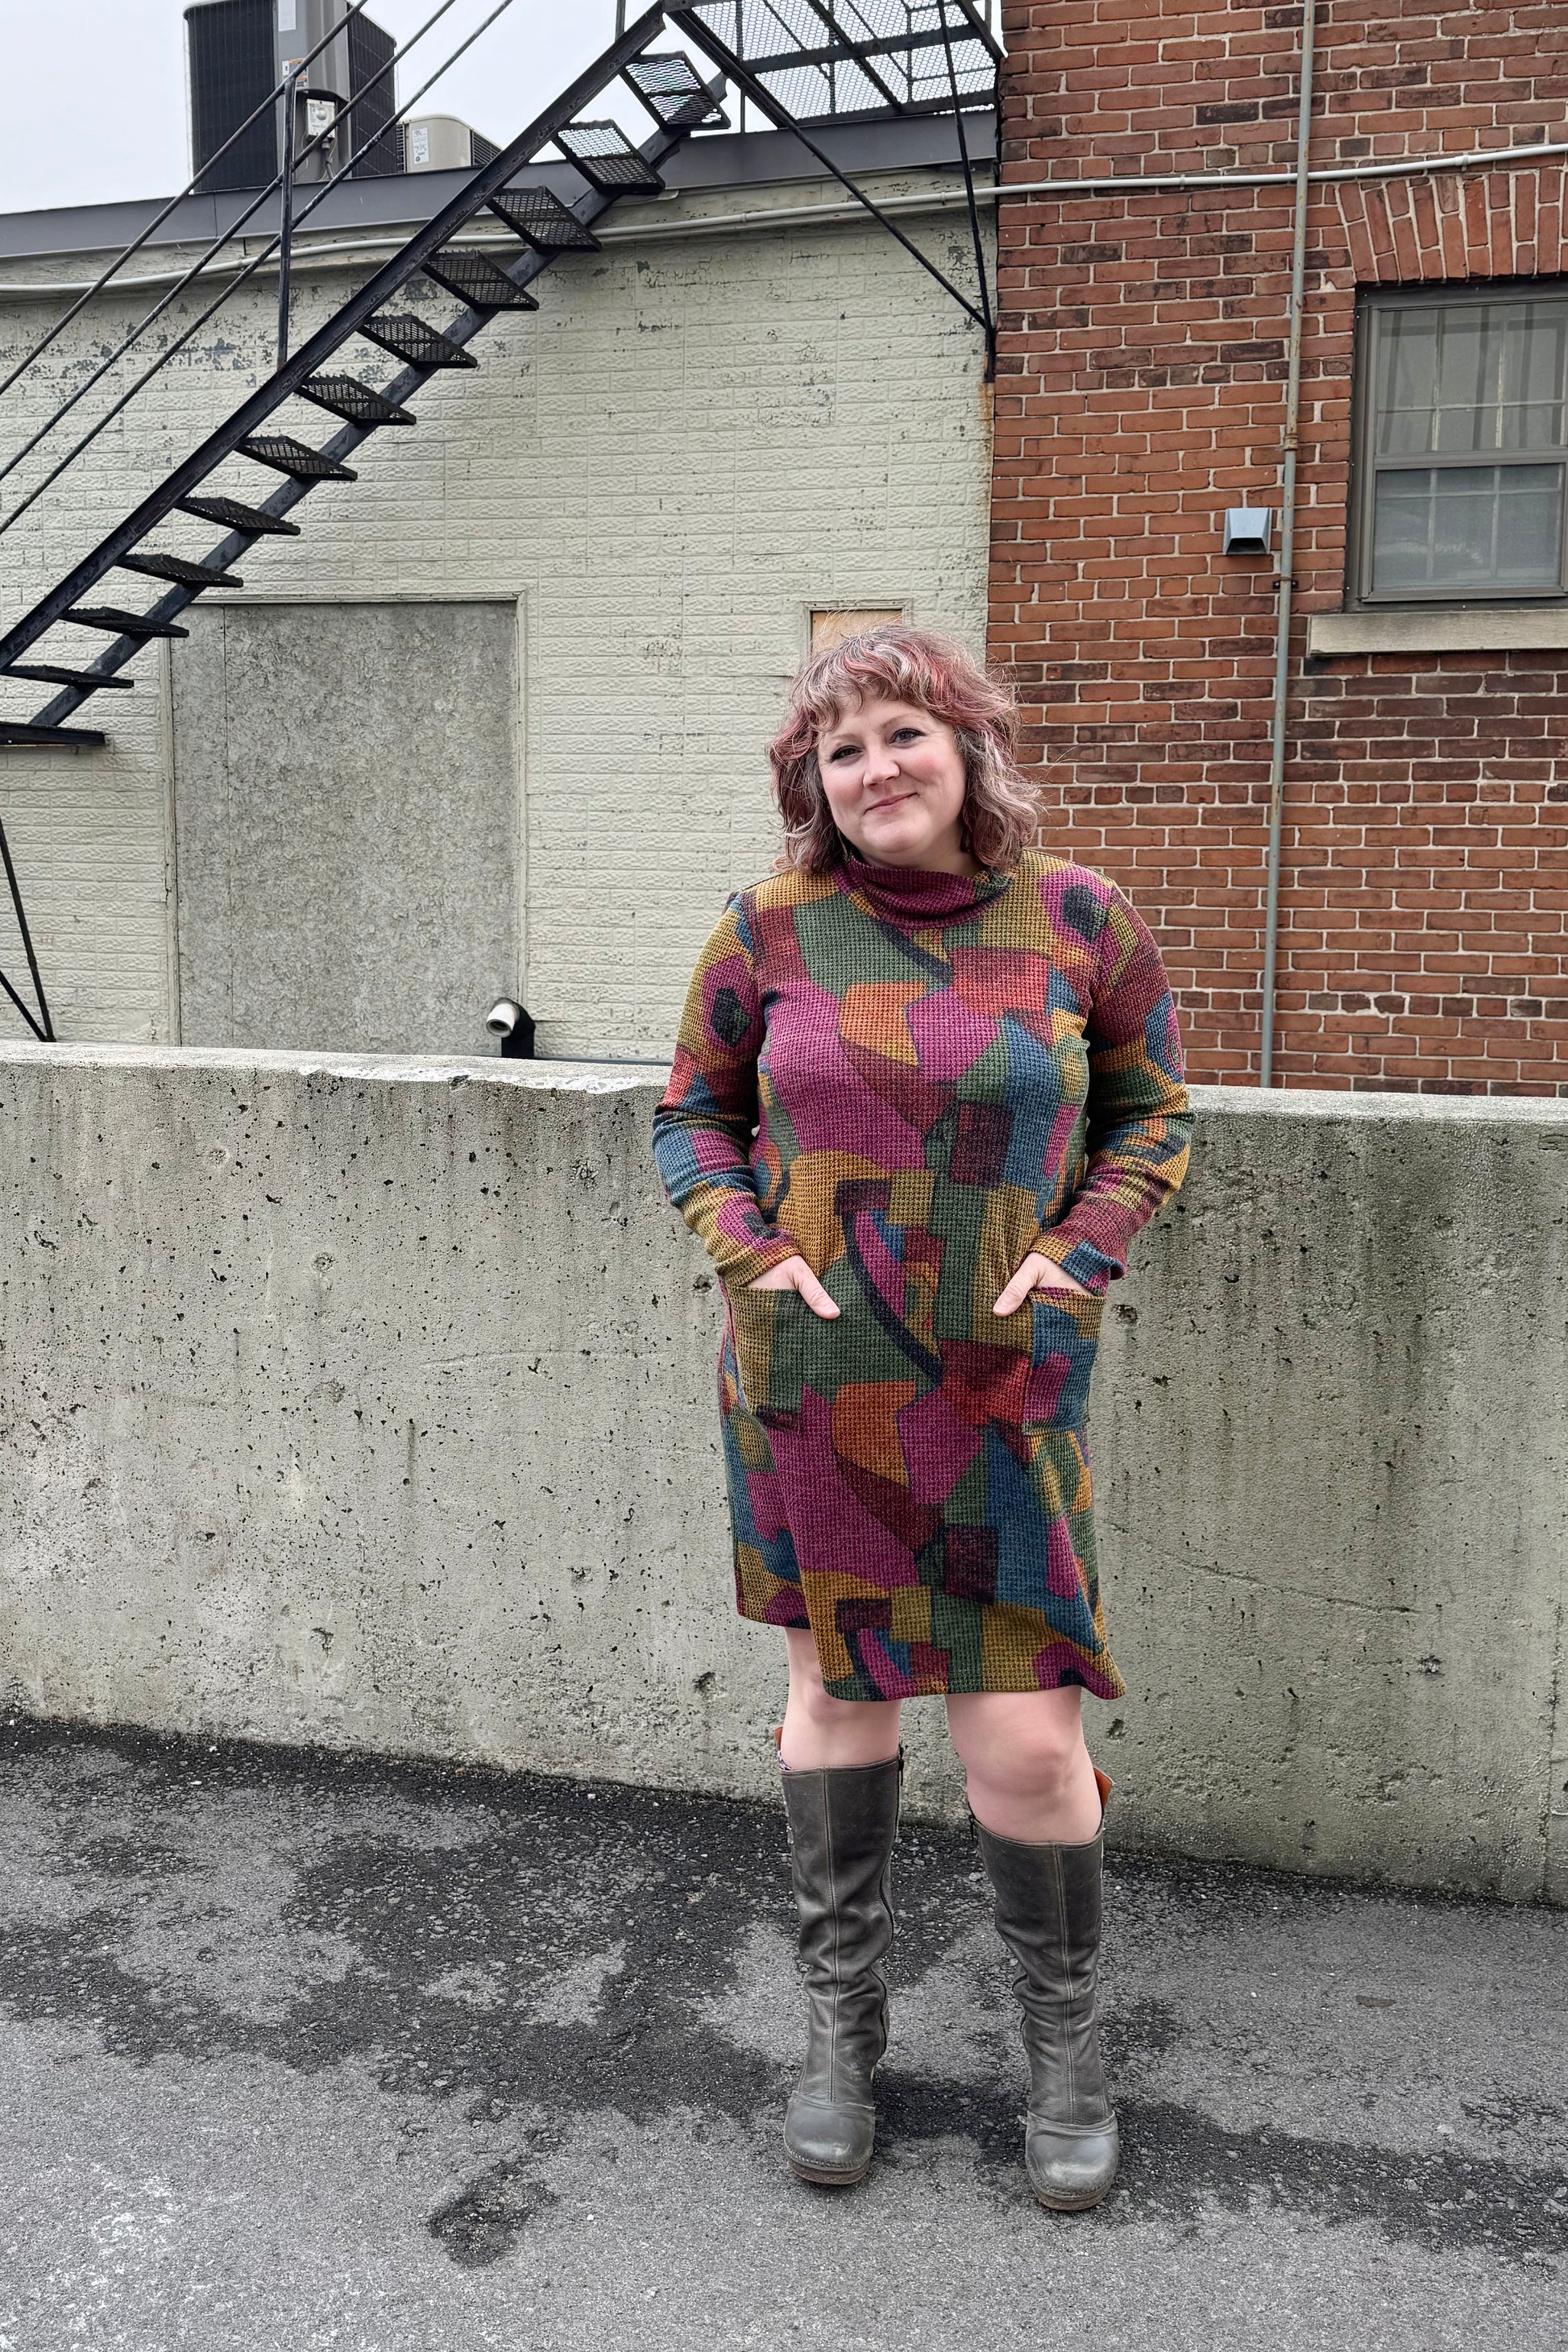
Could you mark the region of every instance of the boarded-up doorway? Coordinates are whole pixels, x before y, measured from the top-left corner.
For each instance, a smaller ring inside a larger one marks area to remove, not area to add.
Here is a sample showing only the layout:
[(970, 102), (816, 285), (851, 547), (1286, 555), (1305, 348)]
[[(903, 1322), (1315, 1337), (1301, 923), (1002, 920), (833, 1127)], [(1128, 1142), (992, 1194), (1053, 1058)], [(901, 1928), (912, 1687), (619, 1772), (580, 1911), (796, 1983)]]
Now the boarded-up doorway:
[(482, 1024), (490, 1003), (519, 990), (521, 836), (518, 723), (518, 615), (511, 602), (279, 604), (202, 609), (173, 659), (180, 1034), (184, 1044), (406, 1053), (494, 1051)]

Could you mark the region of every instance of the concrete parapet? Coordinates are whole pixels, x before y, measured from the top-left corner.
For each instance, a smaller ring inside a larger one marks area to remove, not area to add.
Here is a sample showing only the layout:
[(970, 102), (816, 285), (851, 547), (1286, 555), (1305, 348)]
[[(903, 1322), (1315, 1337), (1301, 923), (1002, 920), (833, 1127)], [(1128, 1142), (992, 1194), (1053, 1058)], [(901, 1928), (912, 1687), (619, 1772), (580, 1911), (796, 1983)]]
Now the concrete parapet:
[[(16, 1712), (758, 1794), (769, 1790), (783, 1644), (732, 1617), (713, 1380), (719, 1301), (705, 1262), (658, 1193), (647, 1147), (658, 1073), (616, 1066), (18, 1045), (0, 1053), (5, 1244), (0, 1269), (0, 1698)], [(1108, 1622), (1131, 1696), (1091, 1714), (1091, 1743), (1120, 1785), (1112, 1824), (1125, 1844), (1568, 1902), (1568, 1102), (1198, 1089), (1198, 1143), (1188, 1189), (1149, 1234), (1109, 1314), (1093, 1420)], [(952, 1818), (963, 1799), (934, 1704), (908, 1708), (911, 1807)]]

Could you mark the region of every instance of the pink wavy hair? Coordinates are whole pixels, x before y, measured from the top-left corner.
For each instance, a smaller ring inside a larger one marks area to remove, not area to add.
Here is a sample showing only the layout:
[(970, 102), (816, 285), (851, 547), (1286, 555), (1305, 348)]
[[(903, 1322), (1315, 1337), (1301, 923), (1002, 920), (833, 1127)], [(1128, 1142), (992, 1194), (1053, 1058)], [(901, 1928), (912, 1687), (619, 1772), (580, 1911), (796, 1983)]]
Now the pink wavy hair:
[(822, 735), (868, 698), (908, 702), (952, 726), (963, 758), (967, 786), (963, 814), (964, 845), (984, 866), (1006, 869), (1015, 866), (1037, 824), (1037, 790), (1021, 774), (1016, 761), (1017, 716), (1011, 689), (988, 675), (958, 641), (909, 625), (885, 624), (846, 640), (809, 660), (795, 678), (783, 726), (769, 748), (774, 794), (785, 827), (782, 867), (826, 873), (842, 862), (847, 847), (831, 816), (821, 778), (816, 748)]

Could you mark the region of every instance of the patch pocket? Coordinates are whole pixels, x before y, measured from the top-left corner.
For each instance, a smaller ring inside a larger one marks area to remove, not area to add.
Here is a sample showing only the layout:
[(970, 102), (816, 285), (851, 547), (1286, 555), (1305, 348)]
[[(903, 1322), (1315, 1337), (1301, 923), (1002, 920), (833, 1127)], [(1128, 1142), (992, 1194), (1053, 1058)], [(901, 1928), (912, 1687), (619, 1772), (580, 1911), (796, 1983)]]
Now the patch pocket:
[(1053, 1289), (1034, 1298), (1030, 1366), (1026, 1385), (1025, 1423), (1061, 1430), (1077, 1430), (1085, 1425), (1090, 1381), (1096, 1359), (1104, 1309), (1103, 1297)]
[(759, 1290), (725, 1280), (724, 1286), (739, 1389), (744, 1404), (753, 1416), (765, 1421), (799, 1412), (805, 1331), (803, 1318), (811, 1319), (811, 1311), (794, 1288)]

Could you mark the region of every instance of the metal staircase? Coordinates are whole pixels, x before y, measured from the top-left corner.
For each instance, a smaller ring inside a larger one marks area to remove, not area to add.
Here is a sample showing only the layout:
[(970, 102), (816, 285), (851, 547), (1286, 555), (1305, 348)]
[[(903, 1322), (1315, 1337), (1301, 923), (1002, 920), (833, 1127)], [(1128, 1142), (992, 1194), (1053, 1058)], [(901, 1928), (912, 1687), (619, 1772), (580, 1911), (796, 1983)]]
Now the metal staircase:
[[(416, 425), (412, 402), (435, 374), (479, 365), (468, 346), (498, 312), (539, 308), (530, 286), (563, 254), (598, 249), (593, 227), (620, 199), (661, 192), (661, 166), (699, 129), (729, 127), (721, 101), (728, 79), (776, 126), (791, 130), (991, 335), (991, 309), (976, 227), (983, 310), (974, 306), (799, 126), (947, 107), (956, 114), (973, 219), (973, 188), (961, 110), (994, 96), (998, 50), (973, 0), (693, 0), (647, 8), (558, 100), (468, 180), (458, 193), (0, 640), (0, 677), (58, 688), (29, 722), (0, 719), (0, 746), (77, 749), (104, 744), (102, 731), (69, 723), (91, 696), (133, 685), (122, 673), (151, 642), (188, 635), (179, 618), (198, 597), (244, 586), (236, 566), (264, 539), (300, 534), (291, 514), (321, 481), (353, 482), (352, 459), (374, 432)], [(37, 1002), (37, 1015), (1, 970), (0, 987), (36, 1037), (55, 1035), (8, 843), (0, 826), (0, 853)], [(614, 121), (584, 119), (584, 110), (619, 79), (630, 86), (658, 127), (640, 147)], [(570, 203), (546, 187), (510, 185), (521, 169), (552, 143), (576, 171), (583, 191)], [(160, 549), (156, 537), (174, 515), (209, 522), (223, 534), (199, 562)], [(114, 571), (160, 583), (165, 592), (144, 612), (87, 598)], [(422, 276), (464, 306), (439, 329), (395, 300)], [(320, 446), (278, 426), (279, 413), (298, 399), (338, 421), (338, 430)], [(253, 500), (211, 486), (217, 471), (237, 458), (282, 481)], [(398, 360), (401, 371), (381, 390), (360, 380), (351, 354), (357, 341)], [(692, 38), (721, 77), (710, 84), (685, 53), (648, 53), (668, 22)], [(109, 636), (96, 658), (79, 658), (75, 636), (57, 657), (28, 658), (55, 628)], [(515, 253), (459, 243), (458, 233), (487, 214), (517, 239)]]

